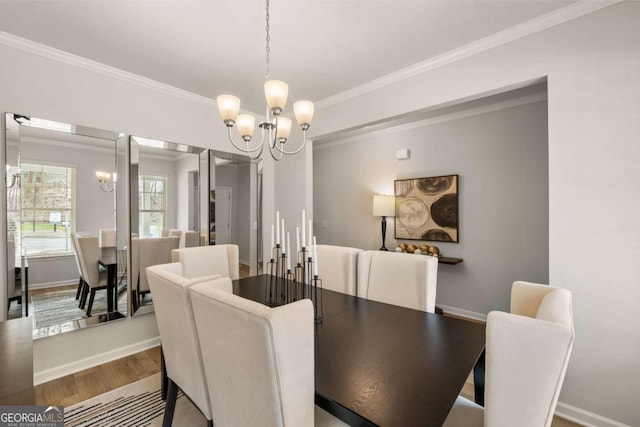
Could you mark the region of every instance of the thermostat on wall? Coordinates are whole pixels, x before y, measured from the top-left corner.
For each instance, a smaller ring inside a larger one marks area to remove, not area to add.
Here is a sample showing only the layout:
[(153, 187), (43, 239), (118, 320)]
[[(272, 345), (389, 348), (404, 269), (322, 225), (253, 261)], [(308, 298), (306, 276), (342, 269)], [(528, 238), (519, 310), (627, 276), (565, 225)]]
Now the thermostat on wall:
[(400, 149), (396, 151), (396, 159), (398, 160), (402, 160), (409, 159), (410, 157), (410, 150), (408, 149)]

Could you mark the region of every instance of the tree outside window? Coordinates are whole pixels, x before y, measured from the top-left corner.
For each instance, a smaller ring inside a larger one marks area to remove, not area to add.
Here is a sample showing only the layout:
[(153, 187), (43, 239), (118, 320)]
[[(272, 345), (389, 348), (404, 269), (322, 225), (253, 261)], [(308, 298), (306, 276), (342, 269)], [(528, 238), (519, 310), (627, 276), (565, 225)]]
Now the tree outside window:
[(57, 166), (28, 163), (22, 163), (20, 178), (20, 193), (19, 197), (21, 208), (20, 230), (22, 237), (22, 249), (26, 255), (48, 255), (72, 253), (71, 233), (75, 228), (75, 187), (76, 170), (72, 167)]
[(167, 197), (166, 191), (167, 185), (167, 177), (163, 176), (141, 175), (139, 179), (139, 233), (141, 237), (159, 237), (166, 224), (166, 209), (167, 205), (166, 201)]

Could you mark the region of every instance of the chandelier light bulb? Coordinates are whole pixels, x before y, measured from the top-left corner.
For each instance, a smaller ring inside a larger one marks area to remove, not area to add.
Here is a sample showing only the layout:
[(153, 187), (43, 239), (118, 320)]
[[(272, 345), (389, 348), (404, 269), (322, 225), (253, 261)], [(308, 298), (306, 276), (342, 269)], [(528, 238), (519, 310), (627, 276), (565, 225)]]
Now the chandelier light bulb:
[(235, 122), (238, 116), (240, 108), (240, 99), (232, 95), (221, 95), (217, 97), (217, 104), (219, 112), (223, 121), (227, 124)]
[(308, 129), (313, 117), (314, 111), (314, 106), (313, 102), (306, 100), (302, 100), (294, 103), (294, 108), (295, 116), (299, 126), (304, 130)]
[(288, 86), (285, 82), (277, 80), (270, 80), (264, 83), (264, 88), (266, 101), (270, 109), (274, 115), (279, 115), (282, 110), (284, 110), (286, 104), (288, 93)]
[(291, 129), (292, 123), (291, 119), (284, 117), (280, 117), (277, 121), (277, 126), (276, 137), (279, 142), (284, 142), (288, 139)]
[(247, 114), (241, 114), (237, 116), (236, 124), (238, 132), (245, 141), (250, 141), (253, 135), (255, 126), (255, 120), (254, 116)]

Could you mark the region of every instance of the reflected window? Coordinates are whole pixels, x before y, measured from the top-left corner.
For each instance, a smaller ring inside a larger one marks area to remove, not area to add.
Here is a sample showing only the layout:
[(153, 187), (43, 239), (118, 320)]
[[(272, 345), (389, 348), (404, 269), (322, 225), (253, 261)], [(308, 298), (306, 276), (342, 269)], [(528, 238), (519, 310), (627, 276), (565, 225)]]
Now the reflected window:
[(166, 191), (167, 189), (167, 177), (159, 175), (141, 175), (139, 179), (139, 233), (141, 237), (160, 237), (166, 223), (167, 197)]
[(72, 253), (71, 232), (75, 227), (76, 169), (72, 167), (58, 166), (29, 163), (22, 163), (21, 178), (21, 219), (22, 249), (26, 255), (54, 255)]

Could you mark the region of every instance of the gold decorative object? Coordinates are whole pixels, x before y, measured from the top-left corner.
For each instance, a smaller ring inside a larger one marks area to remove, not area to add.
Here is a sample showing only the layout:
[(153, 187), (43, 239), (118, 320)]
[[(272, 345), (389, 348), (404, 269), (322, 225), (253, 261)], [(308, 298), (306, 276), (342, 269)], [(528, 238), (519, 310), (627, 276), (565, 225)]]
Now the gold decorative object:
[(405, 243), (400, 243), (399, 246), (403, 251), (406, 251), (407, 247), (407, 244)]
[(416, 249), (416, 246), (412, 244), (408, 245), (406, 249), (408, 253), (414, 253)]
[(429, 246), (430, 245), (428, 245), (422, 244), (424, 245), (420, 245), (419, 248), (422, 252), (428, 252)]
[(439, 254), (440, 252), (438, 247), (434, 246), (429, 246), (428, 251), (429, 255), (434, 256), (439, 256)]

